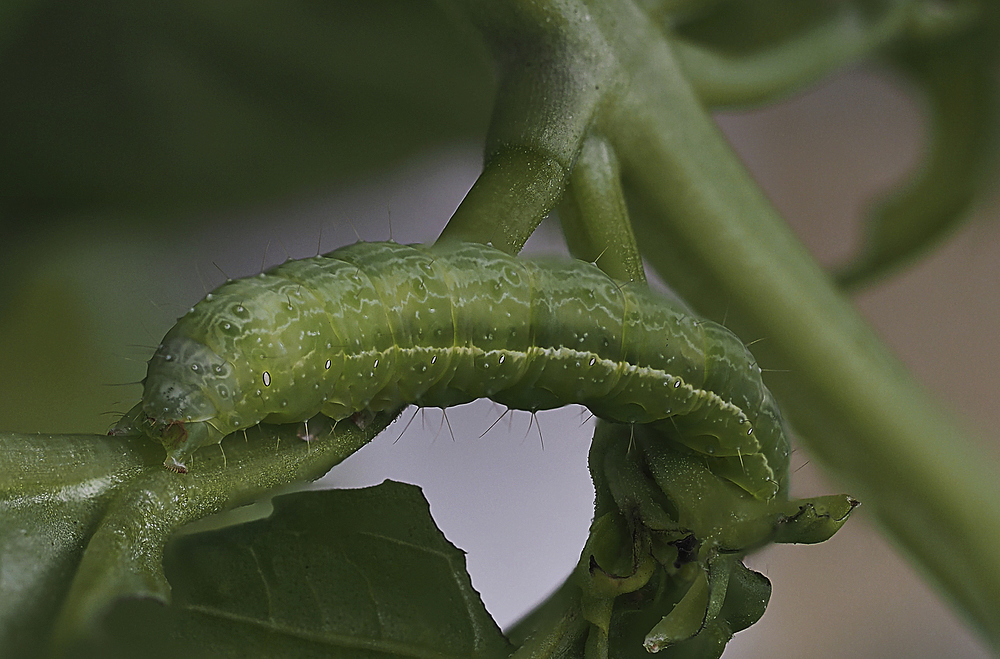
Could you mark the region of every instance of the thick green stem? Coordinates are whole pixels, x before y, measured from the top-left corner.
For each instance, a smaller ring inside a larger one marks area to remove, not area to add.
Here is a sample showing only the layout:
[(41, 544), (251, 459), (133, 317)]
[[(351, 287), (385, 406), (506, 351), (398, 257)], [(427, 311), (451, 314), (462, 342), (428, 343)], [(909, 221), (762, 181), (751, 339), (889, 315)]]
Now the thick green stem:
[(559, 215), (570, 252), (577, 258), (595, 263), (610, 276), (622, 281), (645, 282), (645, 274), (621, 187), (619, 164), (609, 144), (602, 137), (592, 134), (586, 140), (570, 179), (567, 194), (559, 208)]
[(1000, 489), (996, 480), (997, 466), (984, 459), (969, 436), (910, 377), (805, 250), (740, 163), (686, 82), (667, 42), (655, 40), (655, 28), (628, 2), (617, 2), (610, 41), (623, 50), (630, 44), (644, 44), (632, 60), (630, 92), (606, 118), (603, 128), (615, 146), (627, 178), (648, 214), (636, 228), (645, 256), (689, 302), (708, 317), (723, 318), (745, 339), (764, 339), (754, 346), (761, 365), (781, 372), (767, 379), (804, 442), (872, 511), (893, 538), (1000, 649), (1000, 562), (995, 559), (1000, 541)]
[(564, 189), (568, 171), (557, 160), (527, 148), (521, 149), (510, 148), (505, 150), (488, 162), (480, 176), (440, 235), (439, 241), (456, 240), (489, 244), (509, 254), (516, 254), (540, 222), (555, 206)]
[(512, 254), (517, 253), (540, 222), (553, 209), (560, 198), (599, 103), (617, 84), (613, 55), (600, 30), (574, 0), (491, 2), (476, 0), (449, 0), (483, 35), (500, 67), (500, 84), (486, 145), (484, 170), (443, 231), (439, 240), (462, 240), (486, 243)]

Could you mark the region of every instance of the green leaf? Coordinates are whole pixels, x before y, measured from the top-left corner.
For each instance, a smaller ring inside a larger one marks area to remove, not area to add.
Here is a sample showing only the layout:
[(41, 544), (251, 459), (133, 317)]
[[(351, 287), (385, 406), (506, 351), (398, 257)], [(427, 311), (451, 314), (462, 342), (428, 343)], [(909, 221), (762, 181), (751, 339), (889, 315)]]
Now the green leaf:
[(0, 434), (0, 593), (0, 656), (36, 656), (50, 648), (58, 655), (82, 639), (94, 639), (98, 623), (120, 597), (149, 598), (167, 603), (172, 592), (161, 563), (166, 542), (184, 525), (253, 501), (281, 487), (318, 478), (381, 431), (395, 416), (380, 413), (363, 431), (348, 422), (337, 427), (322, 416), (310, 421), (310, 432), (317, 438), (307, 443), (297, 438), (301, 425), (257, 426), (196, 453), (189, 474), (178, 474), (162, 469), (163, 448), (147, 438), (130, 437)]
[[(164, 608), (134, 602), (121, 604), (107, 620), (108, 635), (132, 656), (144, 656), (150, 643), (171, 656), (338, 657), (506, 657), (512, 650), (483, 605), (466, 572), (464, 554), (447, 541), (431, 520), (428, 504), (416, 486), (387, 481), (372, 488), (298, 493), (275, 498), (272, 517), (234, 527), (185, 536), (169, 545), (164, 570), (173, 587), (173, 604)], [(150, 639), (150, 628), (158, 629)]]
[(109, 502), (123, 483), (138, 475), (146, 465), (154, 464), (160, 451), (152, 443), (138, 444), (127, 439), (85, 435), (24, 435), (0, 434), (0, 594), (0, 656), (33, 656), (41, 650), (39, 639), (47, 638), (90, 538), (105, 513)]

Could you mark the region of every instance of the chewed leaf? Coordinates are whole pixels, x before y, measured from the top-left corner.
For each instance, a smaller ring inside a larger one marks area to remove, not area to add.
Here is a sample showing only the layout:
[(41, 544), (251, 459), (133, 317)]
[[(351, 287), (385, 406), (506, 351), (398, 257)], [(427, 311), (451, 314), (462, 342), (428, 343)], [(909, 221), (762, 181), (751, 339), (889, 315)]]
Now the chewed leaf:
[[(371, 488), (300, 493), (275, 498), (272, 517), (242, 525), (183, 537), (169, 545), (164, 568), (173, 588), (173, 601), (167, 609), (122, 605), (113, 615), (106, 627), (121, 645), (148, 644), (148, 639), (131, 639), (129, 629), (159, 628), (173, 657), (217, 647), (234, 656), (275, 657), (304, 656), (400, 657), (431, 656), (481, 658), (506, 656), (513, 650), (485, 609), (466, 572), (464, 554), (448, 542), (434, 524), (425, 499), (415, 486), (388, 481)], [(120, 624), (138, 617), (146, 624)]]

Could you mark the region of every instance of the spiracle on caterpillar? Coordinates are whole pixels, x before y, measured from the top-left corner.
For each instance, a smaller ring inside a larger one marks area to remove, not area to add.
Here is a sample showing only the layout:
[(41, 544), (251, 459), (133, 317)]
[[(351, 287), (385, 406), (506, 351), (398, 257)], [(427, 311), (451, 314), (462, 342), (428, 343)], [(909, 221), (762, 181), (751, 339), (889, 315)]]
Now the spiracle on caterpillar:
[(786, 487), (789, 447), (778, 409), (750, 352), (731, 331), (720, 325), (693, 317), (675, 303), (642, 287), (614, 281), (592, 264), (566, 259), (522, 259), (478, 243), (447, 243), (430, 246), (377, 242), (358, 243), (312, 258), (288, 261), (259, 275), (225, 283), (198, 303), (170, 329), (149, 361), (142, 400), (111, 431), (116, 434), (141, 433), (161, 441), (168, 453), (164, 465), (182, 473), (194, 451), (257, 423), (303, 422), (319, 412), (336, 420), (411, 404), (443, 408), (486, 397), (515, 410), (537, 411), (579, 402), (600, 418), (616, 423), (651, 424), (666, 436), (703, 456), (714, 472), (758, 498), (768, 500)]

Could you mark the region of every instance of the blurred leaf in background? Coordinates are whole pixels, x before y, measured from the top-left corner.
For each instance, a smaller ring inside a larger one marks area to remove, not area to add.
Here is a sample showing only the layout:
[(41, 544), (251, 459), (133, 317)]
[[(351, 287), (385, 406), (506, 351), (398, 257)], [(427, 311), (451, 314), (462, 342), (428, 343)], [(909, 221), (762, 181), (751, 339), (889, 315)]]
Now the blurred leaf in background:
[(324, 192), (389, 169), (432, 147), (481, 138), (488, 120), (493, 80), (484, 51), (433, 3), (339, 1), (335, 3), (213, 0), (134, 4), (112, 0), (81, 4), (23, 0), (3, 4), (0, 18), (0, 224), (0, 366), (7, 375), (0, 387), (0, 430), (99, 433), (114, 420), (98, 414), (126, 408), (138, 397), (138, 389), (117, 386), (136, 379), (133, 360), (143, 363), (162, 332), (157, 300), (144, 299), (142, 283), (173, 276), (188, 263), (176, 254), (192, 227), (214, 220), (223, 210), (244, 209)]
[(339, 178), (351, 178), (383, 168), (429, 145), (480, 135), (488, 118), (492, 81), (484, 53), (432, 3), (342, 1), (337, 3), (215, 0), (133, 4), (112, 0), (84, 3), (26, 2), (1, 43), (0, 85), (6, 98), (0, 109), (0, 212), (13, 227), (20, 218), (90, 211), (151, 214), (255, 202), (322, 187)]

